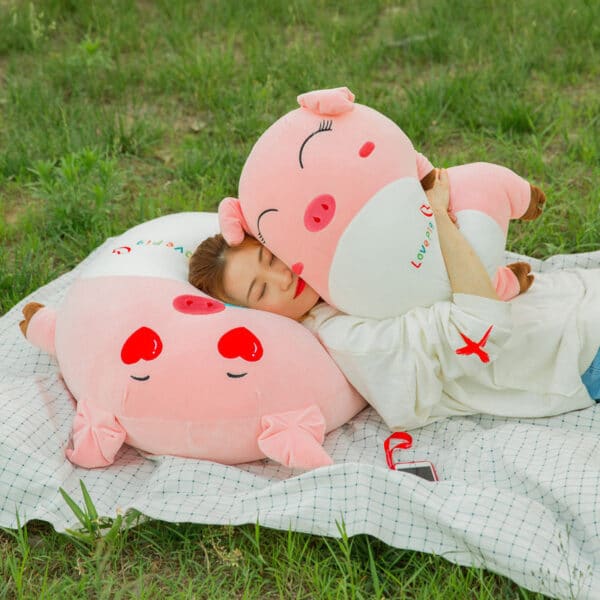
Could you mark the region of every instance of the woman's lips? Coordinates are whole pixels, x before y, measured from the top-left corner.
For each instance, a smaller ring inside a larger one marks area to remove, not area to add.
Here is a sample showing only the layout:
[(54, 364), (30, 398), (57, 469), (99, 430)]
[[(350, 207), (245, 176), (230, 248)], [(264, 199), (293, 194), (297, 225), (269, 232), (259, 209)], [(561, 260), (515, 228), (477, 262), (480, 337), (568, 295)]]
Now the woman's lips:
[(302, 292), (304, 289), (306, 285), (305, 281), (302, 278), (298, 277), (297, 282), (295, 293), (293, 297), (294, 299), (298, 297)]
[(303, 271), (304, 265), (300, 262), (293, 264), (291, 268), (292, 272), (298, 276), (296, 288), (295, 293), (293, 297), (294, 299), (300, 295), (304, 289), (306, 285), (305, 281), (299, 277)]

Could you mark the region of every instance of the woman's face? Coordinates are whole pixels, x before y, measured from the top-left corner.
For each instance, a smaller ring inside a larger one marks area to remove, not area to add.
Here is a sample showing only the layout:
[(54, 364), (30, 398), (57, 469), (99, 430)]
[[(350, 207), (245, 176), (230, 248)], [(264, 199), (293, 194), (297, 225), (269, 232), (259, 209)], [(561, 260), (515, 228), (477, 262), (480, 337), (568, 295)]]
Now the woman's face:
[(258, 244), (248, 243), (227, 251), (223, 282), (225, 294), (237, 305), (271, 312), (292, 318), (297, 320), (307, 313), (319, 300), (319, 295), (265, 247)]

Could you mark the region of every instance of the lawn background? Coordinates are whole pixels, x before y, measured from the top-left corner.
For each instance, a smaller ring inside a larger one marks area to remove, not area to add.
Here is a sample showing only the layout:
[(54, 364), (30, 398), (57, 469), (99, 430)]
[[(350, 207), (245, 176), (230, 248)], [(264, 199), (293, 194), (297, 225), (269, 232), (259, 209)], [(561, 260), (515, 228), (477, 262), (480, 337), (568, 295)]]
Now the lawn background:
[[(30, 292), (75, 266), (105, 239), (143, 220), (183, 210), (215, 210), (221, 198), (236, 194), (239, 172), (254, 140), (273, 120), (294, 107), (297, 93), (323, 87), (349, 86), (361, 101), (391, 116), (438, 167), (484, 159), (506, 165), (542, 187), (548, 195), (547, 211), (536, 223), (511, 225), (508, 248), (540, 258), (559, 252), (587, 251), (600, 247), (600, 3), (595, 0), (462, 1), (452, 0), (334, 2), (318, 1), (51, 0), (32, 2), (0, 0), (0, 315)], [(438, 557), (394, 549), (365, 535), (342, 541), (253, 527), (215, 527), (148, 522), (103, 542), (77, 542), (37, 522), (17, 532), (0, 531), (0, 597), (65, 597), (316, 598), (542, 598), (482, 569), (456, 567)]]

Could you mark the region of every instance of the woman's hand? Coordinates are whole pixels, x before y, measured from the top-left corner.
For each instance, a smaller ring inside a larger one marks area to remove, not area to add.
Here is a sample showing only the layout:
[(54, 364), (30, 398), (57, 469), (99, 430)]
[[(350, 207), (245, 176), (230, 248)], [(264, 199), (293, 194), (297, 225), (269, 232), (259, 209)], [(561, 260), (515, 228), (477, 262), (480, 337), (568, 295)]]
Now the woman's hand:
[(438, 237), (448, 276), (453, 293), (462, 293), (480, 296), (496, 300), (498, 299), (495, 289), (487, 272), (480, 259), (468, 242), (455, 225), (456, 220), (449, 207), (449, 185), (447, 173), (442, 169), (436, 171), (436, 177), (433, 187), (426, 192), (428, 200), (432, 209), (438, 231)]
[(428, 201), (435, 215), (439, 217), (447, 214), (451, 221), (456, 224), (456, 218), (450, 207), (450, 193), (448, 176), (446, 170), (435, 168), (435, 179), (432, 188), (426, 191)]

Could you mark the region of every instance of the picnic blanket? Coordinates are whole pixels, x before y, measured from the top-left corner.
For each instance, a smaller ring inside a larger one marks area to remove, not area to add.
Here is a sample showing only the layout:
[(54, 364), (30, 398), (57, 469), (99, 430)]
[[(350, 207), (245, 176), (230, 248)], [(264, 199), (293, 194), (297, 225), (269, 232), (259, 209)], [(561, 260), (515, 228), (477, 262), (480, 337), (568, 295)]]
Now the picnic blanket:
[[(79, 526), (76, 518), (58, 491), (60, 486), (82, 506), (83, 502), (79, 482), (83, 480), (101, 516), (113, 516), (132, 508), (154, 519), (212, 524), (258, 523), (267, 527), (338, 537), (342, 526), (348, 535), (370, 534), (395, 547), (437, 554), (457, 564), (481, 566), (506, 576), (525, 587), (558, 598), (600, 598), (600, 406), (551, 418), (524, 420), (482, 416), (447, 419), (413, 432), (413, 447), (401, 451), (403, 461), (426, 460), (433, 462), (441, 480), (433, 483), (409, 474), (388, 469), (382, 444), (390, 433), (373, 409), (366, 409), (350, 422), (326, 436), (325, 447), (336, 462), (333, 466), (305, 472), (291, 470), (266, 460), (239, 466), (225, 466), (210, 462), (166, 456), (147, 457), (125, 446), (112, 467), (89, 470), (74, 467), (65, 457), (75, 405), (59, 374), (54, 360), (25, 342), (18, 328), (22, 306), (29, 300), (58, 305), (82, 265), (31, 294), (0, 318), (0, 526), (11, 528), (35, 518), (49, 522), (59, 531)], [(575, 266), (590, 268), (600, 266), (600, 251), (539, 261), (527, 258), (538, 271)], [(507, 262), (525, 258), (507, 252)]]

